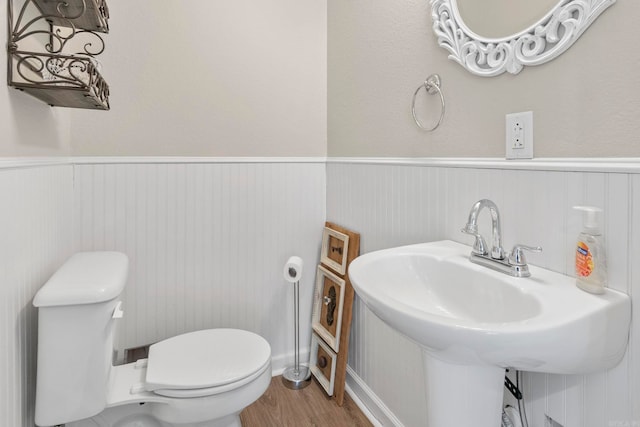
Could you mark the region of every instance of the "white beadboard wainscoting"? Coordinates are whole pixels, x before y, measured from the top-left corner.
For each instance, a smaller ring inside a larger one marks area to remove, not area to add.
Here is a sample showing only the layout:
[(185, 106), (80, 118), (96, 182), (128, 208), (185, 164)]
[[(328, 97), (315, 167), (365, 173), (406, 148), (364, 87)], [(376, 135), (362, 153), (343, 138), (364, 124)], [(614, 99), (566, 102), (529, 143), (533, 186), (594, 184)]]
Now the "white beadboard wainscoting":
[[(603, 229), (607, 240), (610, 287), (631, 294), (634, 313), (629, 348), (621, 364), (606, 372), (582, 376), (568, 376), (526, 373), (524, 377), (524, 391), (530, 427), (546, 427), (545, 414), (565, 427), (628, 427), (640, 425), (640, 281), (640, 162), (624, 160), (607, 162), (589, 161), (518, 162), (471, 160), (440, 161), (329, 159), (327, 166), (327, 219), (361, 233), (361, 253), (400, 245), (445, 239), (471, 244), (470, 237), (459, 232), (467, 219), (472, 204), (483, 197), (494, 200), (500, 209), (505, 247), (518, 243), (543, 246), (542, 254), (527, 254), (530, 263), (573, 276), (574, 243), (582, 223), (581, 215), (571, 209), (573, 205), (586, 204), (601, 206), (605, 211)], [(425, 396), (421, 355), (418, 346), (386, 326), (356, 298), (350, 348), (350, 387), (363, 393), (360, 397), (381, 420), (383, 425), (424, 426)], [(489, 216), (484, 212), (481, 222), (489, 229)]]
[(130, 258), (129, 279), (125, 293), (125, 311), (118, 347), (122, 349), (148, 344), (182, 333), (199, 329), (232, 327), (253, 331), (265, 337), (271, 344), (275, 371), (293, 363), (293, 288), (283, 280), (283, 266), (290, 255), (299, 255), (305, 263), (301, 285), (301, 349), (307, 356), (310, 337), (311, 302), (325, 216), (325, 159), (296, 160), (244, 159), (107, 159), (75, 159), (75, 205), (74, 210), (75, 250), (115, 250), (125, 252)]
[[(634, 313), (629, 350), (620, 365), (608, 372), (585, 376), (526, 374), (524, 388), (531, 427), (545, 427), (545, 413), (565, 427), (640, 427), (640, 326), (637, 308), (640, 300), (640, 162), (621, 159), (607, 162), (570, 160), (515, 162), (477, 160), (265, 159), (76, 158), (68, 159), (0, 160), (0, 191), (4, 201), (0, 216), (5, 226), (0, 249), (1, 304), (0, 353), (0, 426), (33, 426), (37, 315), (31, 304), (34, 293), (75, 250), (121, 250), (132, 260), (119, 343), (119, 349), (146, 344), (183, 332), (210, 327), (238, 327), (261, 333), (272, 344), (275, 370), (293, 362), (293, 315), (292, 288), (282, 279), (283, 264), (290, 255), (300, 255), (306, 263), (300, 293), (303, 361), (308, 351), (312, 296), (323, 222), (328, 219), (361, 233), (361, 252), (405, 244), (444, 239), (472, 243), (459, 232), (474, 201), (484, 197), (494, 200), (501, 209), (505, 247), (519, 243), (543, 245), (544, 253), (528, 255), (531, 263), (573, 276), (573, 244), (581, 225), (581, 216), (570, 209), (575, 204), (592, 204), (605, 208), (604, 230), (608, 244), (610, 286), (632, 295)], [(386, 426), (424, 427), (424, 387), (420, 348), (382, 323), (356, 298), (350, 348), (349, 389)]]
[(65, 160), (3, 160), (0, 164), (0, 197), (2, 201), (0, 212), (0, 222), (3, 226), (0, 236), (0, 402), (0, 425), (9, 427), (33, 426), (36, 371), (37, 332), (37, 311), (32, 305), (32, 298), (38, 289), (72, 252), (72, 183), (73, 175), (72, 166)]

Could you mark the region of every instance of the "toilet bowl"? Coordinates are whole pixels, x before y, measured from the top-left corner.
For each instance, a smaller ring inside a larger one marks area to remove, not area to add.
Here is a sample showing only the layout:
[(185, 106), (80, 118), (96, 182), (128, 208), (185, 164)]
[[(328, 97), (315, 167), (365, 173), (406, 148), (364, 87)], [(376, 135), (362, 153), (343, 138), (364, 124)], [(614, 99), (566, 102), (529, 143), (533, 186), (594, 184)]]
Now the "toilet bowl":
[(116, 321), (123, 314), (119, 297), (125, 285), (128, 260), (124, 254), (113, 252), (87, 252), (76, 254), (60, 268), (35, 296), (34, 305), (39, 308), (38, 367), (36, 394), (36, 424), (40, 426), (63, 424), (72, 427), (241, 427), (239, 413), (263, 394), (271, 381), (271, 348), (265, 339), (251, 332), (235, 329), (209, 329), (182, 334), (159, 342), (150, 347), (148, 358), (120, 366), (112, 366), (113, 336)]

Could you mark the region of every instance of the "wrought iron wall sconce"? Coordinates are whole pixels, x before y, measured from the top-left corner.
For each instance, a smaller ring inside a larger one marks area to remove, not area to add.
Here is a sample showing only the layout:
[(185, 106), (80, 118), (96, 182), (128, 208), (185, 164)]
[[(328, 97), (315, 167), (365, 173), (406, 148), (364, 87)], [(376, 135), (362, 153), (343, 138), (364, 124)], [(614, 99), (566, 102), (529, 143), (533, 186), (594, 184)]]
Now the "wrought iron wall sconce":
[(14, 0), (8, 0), (8, 67), (7, 72), (8, 84), (37, 98), (52, 106), (106, 110), (110, 109), (109, 100), (109, 87), (100, 73), (101, 66), (96, 57), (104, 52), (105, 44), (100, 33), (108, 33), (108, 10), (105, 0), (24, 0), (14, 16)]

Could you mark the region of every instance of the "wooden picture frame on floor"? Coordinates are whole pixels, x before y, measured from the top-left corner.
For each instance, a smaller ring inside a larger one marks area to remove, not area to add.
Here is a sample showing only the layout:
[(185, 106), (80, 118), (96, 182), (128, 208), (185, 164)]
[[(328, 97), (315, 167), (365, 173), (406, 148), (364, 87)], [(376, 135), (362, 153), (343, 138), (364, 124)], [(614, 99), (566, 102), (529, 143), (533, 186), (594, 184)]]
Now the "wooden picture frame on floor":
[(312, 336), (310, 358), (310, 368), (312, 373), (329, 396), (333, 395), (334, 391), (336, 368), (337, 360), (337, 356), (314, 332)]
[(321, 263), (332, 269), (337, 273), (341, 275), (345, 274), (347, 268), (347, 264), (349, 243), (349, 236), (326, 226), (323, 231), (321, 254)]
[[(321, 265), (322, 271), (329, 271), (332, 275), (323, 275), (322, 279), (316, 278), (316, 286), (320, 282), (324, 288), (325, 277), (337, 277), (343, 284), (344, 293), (340, 292), (340, 312), (337, 316), (340, 320), (339, 336), (336, 336), (335, 343), (336, 356), (335, 365), (335, 377), (333, 389), (333, 398), (338, 406), (343, 406), (345, 398), (346, 375), (351, 324), (353, 313), (353, 304), (355, 293), (348, 276), (349, 264), (358, 256), (360, 248), (360, 234), (330, 222), (325, 222), (322, 236)], [(334, 347), (327, 343), (333, 339), (327, 339), (319, 332), (318, 337), (321, 341), (325, 338), (325, 344), (330, 350)], [(314, 303), (314, 311), (321, 314), (318, 317), (318, 324), (322, 318), (322, 309), (315, 310), (316, 305), (320, 297)], [(321, 330), (326, 328), (317, 328)], [(320, 295), (325, 296), (316, 291)]]
[(345, 287), (345, 280), (338, 276), (320, 264), (317, 269), (312, 320), (312, 329), (337, 353), (340, 347), (340, 338), (342, 326), (342, 318), (344, 302)]

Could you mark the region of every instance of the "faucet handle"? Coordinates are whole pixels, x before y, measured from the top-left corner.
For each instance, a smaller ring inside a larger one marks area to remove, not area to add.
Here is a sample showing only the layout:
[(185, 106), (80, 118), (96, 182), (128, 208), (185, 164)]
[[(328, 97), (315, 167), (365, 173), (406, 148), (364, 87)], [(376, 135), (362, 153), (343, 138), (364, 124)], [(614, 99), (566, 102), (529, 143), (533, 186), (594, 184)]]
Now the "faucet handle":
[(474, 254), (483, 255), (487, 255), (488, 251), (486, 242), (482, 236), (469, 227), (461, 228), (461, 232), (471, 235), (475, 237), (475, 241), (473, 245), (472, 252)]
[(508, 260), (510, 265), (519, 266), (523, 266), (527, 265), (525, 256), (523, 252), (525, 250), (532, 252), (542, 252), (542, 247), (538, 246), (534, 247), (525, 245), (517, 244), (513, 248)]

